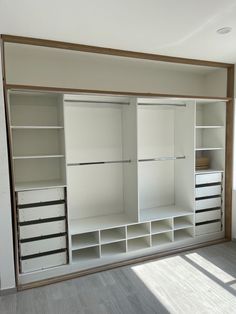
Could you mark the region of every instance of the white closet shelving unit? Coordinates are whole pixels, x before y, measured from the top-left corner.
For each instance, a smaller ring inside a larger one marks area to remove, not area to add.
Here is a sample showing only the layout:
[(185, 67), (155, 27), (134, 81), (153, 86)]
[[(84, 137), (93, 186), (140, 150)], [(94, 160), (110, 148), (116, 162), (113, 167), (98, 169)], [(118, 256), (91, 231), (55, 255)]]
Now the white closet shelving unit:
[[(144, 98), (97, 95), (69, 95), (12, 91), (9, 95), (9, 104), (16, 197), (17, 201), (19, 240), (19, 252), (20, 268), (22, 279), (37, 275), (36, 271), (57, 271), (57, 265), (65, 273), (82, 270), (190, 244), (221, 237), (223, 233), (224, 203), (222, 191), (224, 186), (225, 112), (225, 103), (221, 102), (189, 99)], [(197, 156), (208, 156), (210, 163), (210, 169), (195, 171), (195, 163)]]

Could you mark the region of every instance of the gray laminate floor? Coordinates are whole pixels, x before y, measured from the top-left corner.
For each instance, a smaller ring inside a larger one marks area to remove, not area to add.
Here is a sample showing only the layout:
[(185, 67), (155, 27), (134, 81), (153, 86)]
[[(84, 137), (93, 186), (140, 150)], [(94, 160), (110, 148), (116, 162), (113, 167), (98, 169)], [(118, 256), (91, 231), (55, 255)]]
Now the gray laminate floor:
[(236, 243), (225, 243), (188, 252), (136, 265), (124, 267), (44, 287), (17, 293), (17, 294), (0, 297), (0, 314), (39, 314), (43, 313), (50, 314), (71, 314), (75, 313), (88, 314), (108, 314), (125, 313), (129, 314), (150, 313), (181, 313), (185, 314), (204, 313), (214, 314), (219, 313), (236, 313)]

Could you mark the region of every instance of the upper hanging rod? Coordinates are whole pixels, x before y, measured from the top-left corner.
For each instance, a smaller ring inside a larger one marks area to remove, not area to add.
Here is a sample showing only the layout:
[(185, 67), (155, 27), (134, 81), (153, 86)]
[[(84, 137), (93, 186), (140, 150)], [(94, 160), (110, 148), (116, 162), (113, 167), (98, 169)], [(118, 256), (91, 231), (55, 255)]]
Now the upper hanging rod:
[(63, 101), (68, 102), (85, 103), (104, 104), (108, 104), (125, 105), (130, 105), (130, 103), (128, 102), (110, 101), (94, 100), (83, 100), (77, 99), (79, 100), (73, 99), (66, 99)]
[(142, 105), (155, 106), (171, 106), (182, 107), (186, 107), (186, 104), (182, 104), (170, 103), (153, 103), (139, 102), (138, 105)]
[(147, 159), (141, 159), (137, 160), (140, 162), (153, 161), (164, 161), (173, 160), (184, 159), (187, 157), (183, 156), (178, 156), (170, 157), (172, 156), (168, 157), (170, 156), (166, 157), (162, 157)]
[(106, 164), (121, 163), (129, 163), (132, 161), (130, 160), (117, 160), (115, 161), (105, 161), (89, 162), (84, 162), (72, 163), (68, 163), (67, 166), (81, 166), (86, 165), (101, 164)]

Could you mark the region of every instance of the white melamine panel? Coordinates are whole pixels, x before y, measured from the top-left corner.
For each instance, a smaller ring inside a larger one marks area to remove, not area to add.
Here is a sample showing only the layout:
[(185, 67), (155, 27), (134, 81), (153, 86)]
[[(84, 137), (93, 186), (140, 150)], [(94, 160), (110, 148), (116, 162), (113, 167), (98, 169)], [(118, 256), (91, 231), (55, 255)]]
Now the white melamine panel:
[(222, 174), (221, 172), (215, 173), (200, 174), (196, 175), (196, 185), (206, 184), (213, 183), (221, 182), (222, 180)]
[(138, 159), (147, 159), (152, 158), (174, 156), (174, 116), (175, 112), (174, 109), (166, 109), (161, 106), (162, 110), (157, 106), (139, 105), (138, 108)]
[(27, 204), (44, 202), (60, 200), (64, 200), (65, 196), (64, 195), (64, 189), (62, 188), (53, 188), (51, 189), (47, 189), (31, 191), (25, 191), (19, 192), (17, 193), (18, 199), (18, 204), (21, 205)]
[(149, 236), (145, 236), (147, 237), (142, 237), (131, 239), (127, 241), (128, 249), (129, 253), (130, 252), (138, 250), (141, 250), (147, 248), (151, 246), (151, 237)]
[(66, 248), (66, 237), (64, 236), (62, 237), (58, 237), (46, 239), (35, 241), (23, 243), (20, 244), (20, 248), (21, 256), (25, 256), (45, 252)]
[(32, 225), (20, 226), (20, 239), (24, 239), (36, 237), (44, 236), (52, 234), (62, 233), (66, 231), (65, 222), (64, 220), (60, 221), (50, 222), (45, 223), (33, 224)]
[(220, 148), (224, 149), (225, 145), (225, 131), (224, 127), (220, 128), (197, 128), (196, 131), (196, 148), (199, 149), (203, 148), (207, 149), (214, 148)]
[(221, 197), (215, 197), (217, 198), (213, 198), (198, 200), (196, 200), (196, 210), (199, 210), (211, 208), (221, 207)]
[(55, 204), (57, 205), (41, 206), (36, 207), (24, 208), (18, 209), (18, 213), (19, 221), (21, 222), (34, 220), (45, 219), (54, 217), (58, 217), (65, 216), (65, 205), (63, 204)]
[(71, 219), (85, 218), (104, 215), (121, 213), (124, 211), (123, 198), (123, 164), (101, 164), (103, 165), (98, 165), (76, 166), (67, 168), (68, 190), (68, 195), (69, 215)]
[(63, 129), (30, 129), (32, 130), (26, 129), (13, 129), (12, 133), (13, 149), (13, 156), (31, 156), (54, 155), (64, 155), (64, 148), (62, 144)]
[(66, 253), (59, 253), (57, 254), (53, 254), (35, 258), (29, 259), (22, 261), (21, 260), (21, 264), (22, 272), (24, 273), (39, 270), (57, 266), (61, 265), (66, 264), (67, 258)]
[(199, 212), (197, 212), (195, 216), (195, 222), (197, 223), (201, 222), (214, 220), (221, 219), (221, 214), (222, 216), (221, 209), (216, 209), (218, 210), (214, 210)]
[(122, 105), (110, 104), (105, 104), (103, 105), (98, 103), (92, 104), (86, 103), (69, 103), (65, 102), (65, 127), (66, 141), (67, 163), (86, 162), (106, 161), (115, 160), (122, 160), (123, 157), (122, 152)]
[(139, 162), (139, 205), (141, 210), (143, 209), (156, 207), (174, 204), (174, 161), (155, 161), (151, 162)]
[[(65, 162), (64, 158), (44, 158), (42, 159), (20, 159), (14, 160), (14, 173), (16, 188), (17, 190), (24, 189), (29, 189), (37, 187), (49, 187), (55, 185), (61, 185), (65, 184)], [(56, 180), (57, 184), (53, 184)]]
[(24, 93), (10, 93), (10, 105), (11, 121), (11, 125), (16, 126), (59, 126), (63, 125), (60, 104), (60, 96), (54, 94), (32, 93), (22, 92)]
[(209, 186), (197, 187), (195, 191), (195, 197), (197, 198), (211, 196), (217, 195), (221, 195), (221, 191), (222, 189), (221, 185), (212, 185), (214, 186)]
[(196, 226), (195, 228), (195, 232), (196, 236), (202, 235), (210, 233), (219, 232), (221, 231), (221, 222), (215, 222), (213, 223), (205, 224)]

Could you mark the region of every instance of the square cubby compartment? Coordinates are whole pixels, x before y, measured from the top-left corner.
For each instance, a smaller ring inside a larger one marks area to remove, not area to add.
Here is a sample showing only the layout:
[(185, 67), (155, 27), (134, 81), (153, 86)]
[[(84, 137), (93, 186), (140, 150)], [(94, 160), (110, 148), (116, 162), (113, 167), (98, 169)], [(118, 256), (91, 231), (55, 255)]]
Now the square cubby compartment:
[(99, 235), (98, 231), (94, 231), (96, 232), (81, 233), (83, 234), (73, 235), (72, 238), (72, 250), (76, 250), (85, 248), (95, 246), (99, 244)]
[(143, 250), (141, 249), (149, 248), (150, 246), (150, 236), (143, 236), (145, 237), (140, 237), (128, 240), (128, 251), (130, 252), (138, 250)]
[(174, 241), (181, 241), (190, 240), (188, 239), (193, 238), (194, 232), (194, 231), (193, 227), (189, 228), (176, 230), (174, 232)]
[(174, 229), (176, 230), (183, 229), (193, 226), (193, 215), (186, 215), (188, 216), (184, 216), (176, 217), (174, 219)]
[(172, 219), (162, 219), (164, 220), (160, 220), (151, 222), (151, 232), (152, 234), (156, 234), (172, 230)]
[(77, 250), (73, 251), (72, 254), (72, 262), (75, 263), (81, 263), (85, 262), (85, 263), (98, 258), (100, 257), (99, 250), (99, 246), (93, 246), (95, 247), (90, 247)]
[(118, 241), (120, 242), (116, 242), (102, 245), (101, 248), (101, 256), (104, 257), (109, 256), (113, 256), (117, 254), (125, 253), (126, 251), (126, 241)]
[(104, 244), (113, 242), (121, 240), (125, 240), (126, 237), (125, 232), (125, 227), (117, 227), (119, 228), (114, 228), (103, 230), (101, 230), (101, 244)]
[(152, 235), (152, 246), (157, 246), (165, 244), (167, 244), (173, 241), (173, 235), (172, 231), (168, 232), (160, 233)]
[(150, 234), (150, 223), (139, 223), (141, 224), (136, 224), (127, 226), (127, 238), (130, 239), (145, 236)]

